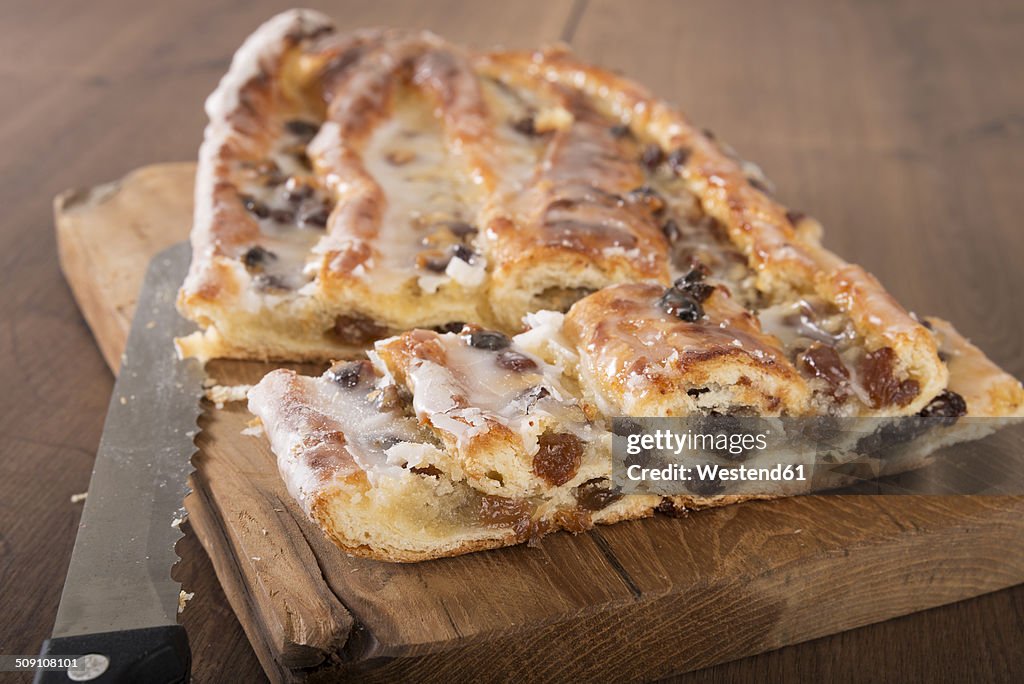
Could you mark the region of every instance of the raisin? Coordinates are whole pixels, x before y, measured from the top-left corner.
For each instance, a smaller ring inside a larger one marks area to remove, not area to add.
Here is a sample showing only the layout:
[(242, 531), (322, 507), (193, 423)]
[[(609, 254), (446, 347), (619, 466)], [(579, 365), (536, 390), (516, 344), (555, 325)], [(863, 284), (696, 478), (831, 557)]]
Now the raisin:
[(896, 357), (894, 350), (888, 346), (866, 353), (860, 364), (859, 374), (872, 402), (872, 408), (879, 408), (892, 405), (907, 406), (920, 392), (919, 382), (912, 379), (899, 380), (894, 376)]
[(693, 296), (698, 302), (702, 303), (708, 299), (715, 289), (714, 286), (702, 282), (706, 277), (709, 271), (707, 267), (699, 262), (695, 262), (694, 266), (683, 276), (677, 279), (673, 284), (674, 289), (687, 293)]
[(438, 273), (444, 273), (451, 259), (451, 255), (440, 250), (426, 250), (417, 255), (417, 267)]
[(277, 259), (277, 255), (273, 252), (257, 245), (246, 251), (242, 258), (243, 262), (248, 270), (259, 270), (268, 263)]
[(524, 403), (527, 414), (531, 408), (539, 401), (550, 395), (549, 390), (541, 384), (527, 389), (518, 395), (517, 400)]
[(309, 121), (298, 119), (294, 119), (285, 122), (285, 129), (293, 135), (301, 139), (308, 140), (313, 138), (319, 130), (320, 126), (317, 124)]
[(336, 362), (328, 371), (328, 375), (334, 382), (347, 389), (354, 388), (359, 384), (361, 377), (368, 362), (362, 361), (349, 361), (347, 362)]
[(504, 349), (510, 346), (511, 342), (510, 338), (502, 333), (497, 331), (483, 330), (478, 330), (471, 333), (469, 339), (469, 343), (471, 347), (493, 351), (498, 351)]
[(267, 187), (275, 187), (285, 182), (287, 177), (273, 160), (264, 160), (252, 165), (247, 165), (248, 171), (245, 175), (253, 180), (257, 180)]
[(559, 486), (569, 481), (577, 472), (581, 463), (585, 444), (576, 436), (568, 433), (545, 433), (540, 436), (538, 441), (539, 447), (533, 461), (533, 469), (535, 474), (553, 486)]
[(652, 215), (657, 216), (664, 213), (667, 205), (663, 197), (655, 190), (648, 186), (644, 185), (634, 189), (627, 193), (625, 199), (632, 204), (644, 206)]
[(286, 200), (291, 203), (296, 204), (312, 196), (314, 192), (314, 188), (310, 185), (292, 177), (287, 182), (283, 193)]
[(663, 497), (661, 501), (655, 509), (657, 513), (670, 517), (677, 518), (683, 517), (687, 514), (687, 510), (683, 507), (677, 504), (669, 497)]
[(884, 452), (894, 447), (910, 442), (928, 431), (931, 425), (926, 421), (920, 421), (906, 416), (897, 418), (878, 426), (874, 432), (858, 440), (854, 450), (858, 453), (864, 455), (884, 455)]
[(677, 222), (672, 219), (668, 219), (662, 226), (662, 231), (669, 243), (674, 243), (681, 239), (682, 234)]
[(599, 511), (621, 499), (623, 495), (618, 488), (611, 488), (608, 478), (597, 478), (583, 483), (576, 490), (577, 503), (580, 508), (590, 511)]
[(805, 218), (806, 218), (806, 214), (802, 212), (793, 210), (786, 210), (786, 217), (790, 224), (795, 227)]
[(702, 303), (708, 299), (714, 291), (715, 287), (706, 283), (696, 283), (687, 288), (687, 291), (695, 297), (697, 301)]
[(257, 289), (263, 291), (286, 291), (291, 289), (282, 277), (265, 273), (259, 273), (254, 277), (253, 282)]
[(321, 207), (300, 213), (298, 218), (299, 224), (305, 227), (311, 227), (321, 229), (326, 227), (329, 218), (330, 212), (327, 208)]
[(658, 301), (658, 306), (667, 313), (687, 322), (695, 322), (704, 316), (703, 308), (698, 300), (688, 292), (679, 290), (673, 287), (667, 289)]
[(771, 189), (763, 182), (760, 179), (752, 177), (747, 178), (749, 185), (763, 193), (768, 195), (772, 194)]
[(826, 382), (830, 388), (832, 396), (837, 399), (845, 398), (850, 377), (849, 371), (843, 363), (835, 349), (831, 346), (815, 342), (799, 357), (802, 369), (813, 377), (820, 378)]
[(274, 221), (281, 224), (286, 224), (293, 223), (295, 219), (295, 214), (293, 211), (286, 209), (280, 209), (276, 208), (270, 210), (269, 217)]
[(297, 149), (292, 151), (292, 155), (297, 163), (307, 172), (312, 172), (313, 169), (312, 162), (307, 153), (304, 149)]
[(376, 399), (376, 405), (379, 410), (385, 412), (404, 412), (411, 401), (411, 396), (406, 388), (392, 384), (382, 387)]
[(685, 165), (692, 153), (692, 152), (689, 148), (679, 147), (672, 151), (668, 156), (667, 161), (671, 169), (677, 172), (681, 170)]
[(341, 315), (337, 316), (329, 334), (345, 342), (353, 344), (365, 344), (383, 338), (390, 332), (387, 327), (376, 322), (368, 317), (356, 314), (351, 316)]
[(475, 226), (463, 221), (450, 221), (445, 226), (457, 237), (464, 240), (465, 239), (476, 235), (479, 231)]
[(460, 333), (465, 325), (465, 323), (461, 321), (452, 321), (436, 327), (433, 329), (437, 332), (442, 333)]
[(665, 156), (663, 150), (656, 144), (651, 143), (643, 148), (640, 159), (641, 162), (648, 170), (653, 171), (664, 161)]
[(674, 286), (678, 289), (684, 289), (693, 284), (704, 280), (709, 274), (709, 268), (702, 263), (696, 261), (688, 272), (674, 282)]
[(522, 134), (528, 136), (533, 136), (537, 135), (536, 125), (533, 116), (525, 116), (511, 123), (513, 129)]
[(433, 465), (429, 465), (425, 466), (413, 467), (409, 471), (419, 475), (440, 478), (442, 474), (442, 471)]
[(457, 258), (467, 263), (471, 263), (474, 253), (471, 249), (462, 244), (456, 244), (452, 250), (452, 257)]
[[(965, 401), (962, 396), (955, 392), (948, 390), (944, 390), (928, 403), (917, 415), (927, 418), (935, 418), (954, 419), (966, 415), (967, 411), (967, 406)], [(951, 424), (956, 421), (943, 421), (943, 424)]]
[(612, 136), (617, 139), (621, 139), (631, 135), (631, 130), (629, 126), (624, 124), (618, 124), (610, 127), (609, 131)]
[(535, 370), (538, 364), (532, 359), (521, 353), (510, 350), (505, 350), (498, 354), (496, 360), (497, 365), (505, 369), (517, 372), (524, 372), (530, 370)]
[(266, 218), (269, 214), (269, 209), (266, 204), (259, 200), (248, 195), (240, 195), (240, 199), (245, 209), (254, 215), (259, 218)]
[(517, 528), (529, 525), (530, 518), (530, 507), (526, 501), (491, 495), (483, 495), (480, 499), (477, 516), (482, 523), (489, 526), (513, 527)]

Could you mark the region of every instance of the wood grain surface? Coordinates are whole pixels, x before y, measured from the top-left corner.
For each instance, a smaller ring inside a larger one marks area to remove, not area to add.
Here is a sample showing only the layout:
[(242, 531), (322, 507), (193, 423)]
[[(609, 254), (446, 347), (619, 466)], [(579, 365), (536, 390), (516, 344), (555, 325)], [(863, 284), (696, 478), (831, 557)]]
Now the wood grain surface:
[[(560, 534), (546, 539), (541, 549), (514, 548), (423, 564), (397, 565), (348, 558), (327, 541), (292, 502), (264, 440), (241, 434), (252, 416), (238, 403), (219, 409), (207, 405), (195, 459), (194, 492), (186, 501), (191, 521), (264, 668), (274, 681), (326, 680), (344, 674), (366, 680), (485, 678), (497, 669), (512, 679), (563, 681), (637, 680), (685, 671), (995, 590), (1024, 581), (1024, 518), (1024, 497), (809, 497), (696, 513), (683, 520), (658, 519), (603, 528), (575, 538)], [(102, 347), (118, 358), (124, 343), (122, 322), (130, 319), (140, 274), (154, 252), (186, 226), (191, 199), (191, 164), (164, 164), (144, 168), (88, 192), (66, 193), (55, 203), (62, 267)], [(225, 385), (254, 384), (274, 365), (223, 361), (208, 364), (209, 377)], [(189, 254), (181, 243), (174, 250), (183, 275)], [(104, 249), (121, 231), (132, 234), (115, 249)], [(324, 368), (309, 365), (298, 370), (317, 376)]]
[[(1018, 223), (1024, 197), (1017, 189), (1023, 172), (1024, 92), (1018, 85), (1024, 62), (1024, 16), (1012, 2), (778, 3), (423, 3), (412, 2), (316, 3), (346, 25), (382, 24), (426, 26), (473, 45), (530, 45), (563, 35), (587, 58), (622, 69), (675, 100), (764, 167), (788, 203), (806, 209), (825, 222), (829, 246), (872, 269), (910, 307), (950, 318), (1010, 372), (1024, 376), (1021, 305), (1023, 234)], [(200, 105), (226, 67), (232, 51), (257, 23), (285, 5), (263, 1), (223, 4), (187, 0), (159, 5), (100, 0), (88, 3), (12, 1), (0, 6), (0, 208), (0, 323), (0, 373), (6, 390), (0, 398), (0, 424), (5, 446), (0, 468), (0, 601), (7, 617), (0, 625), (0, 652), (33, 653), (51, 627), (80, 509), (68, 498), (86, 488), (112, 378), (59, 273), (50, 215), (52, 198), (64, 189), (104, 183), (146, 163), (193, 158), (204, 119)], [(1024, 668), (1024, 586), (713, 668), (680, 681), (792, 680), (1012, 681)], [(196, 681), (257, 681), (261, 671), (193, 534), (178, 545), (183, 558), (177, 573), (196, 596), (183, 615), (194, 648)]]

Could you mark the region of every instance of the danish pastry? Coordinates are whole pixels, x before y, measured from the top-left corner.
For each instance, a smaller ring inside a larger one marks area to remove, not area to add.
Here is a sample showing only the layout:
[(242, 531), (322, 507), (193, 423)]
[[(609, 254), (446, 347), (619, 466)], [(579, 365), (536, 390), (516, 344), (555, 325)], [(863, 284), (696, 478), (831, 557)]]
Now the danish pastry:
[(352, 553), (390, 560), (419, 560), (535, 539), (546, 532), (735, 501), (743, 497), (624, 495), (610, 484), (611, 418), (618, 416), (759, 415), (899, 418), (917, 415), (948, 418), (950, 425), (907, 446), (898, 468), (917, 467), (936, 446), (979, 434), (952, 424), (960, 415), (1004, 417), (1024, 415), (1023, 388), (942, 321), (921, 321), (901, 307), (872, 275), (823, 248), (818, 222), (778, 203), (758, 169), (633, 81), (581, 62), (561, 46), (534, 52), (479, 52), (452, 45), (431, 33), (378, 29), (339, 34), (323, 14), (299, 9), (276, 16), (245, 41), (206, 107), (210, 120), (199, 155), (191, 269), (179, 295), (178, 306), (202, 331), (178, 341), (181, 352), (198, 357), (339, 361), (318, 379), (275, 370), (249, 392), (249, 407), (260, 419), (292, 493), (335, 542)]

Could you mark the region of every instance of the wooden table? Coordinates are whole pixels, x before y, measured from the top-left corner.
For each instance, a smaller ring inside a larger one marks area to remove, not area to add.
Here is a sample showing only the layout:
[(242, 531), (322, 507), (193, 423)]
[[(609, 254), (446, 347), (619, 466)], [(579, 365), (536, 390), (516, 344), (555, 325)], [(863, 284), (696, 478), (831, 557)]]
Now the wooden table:
[[(429, 27), (459, 42), (522, 47), (558, 39), (569, 41), (583, 56), (627, 72), (674, 101), (768, 171), (783, 200), (822, 219), (830, 247), (874, 271), (909, 308), (950, 318), (1006, 369), (1024, 378), (1024, 270), (1016, 263), (1024, 253), (1024, 195), (1018, 187), (1024, 176), (1024, 15), (1011, 3), (767, 3), (538, 0), (530, 3), (376, 2), (319, 3), (344, 26), (383, 24)], [(115, 0), (89, 2), (9, 0), (0, 7), (0, 316), (0, 432), (4, 444), (0, 469), (0, 653), (34, 653), (51, 628), (81, 508), (69, 498), (86, 487), (113, 379), (59, 274), (49, 201), (61, 189), (107, 181), (145, 163), (193, 158), (205, 119), (201, 106), (246, 33), (283, 6), (266, 0), (221, 6), (199, 0), (182, 0), (157, 7)], [(702, 671), (679, 681), (770, 679), (1010, 680), (1024, 670), (1024, 585), (1013, 589)], [(193, 643), (196, 681), (259, 681), (263, 675), (196, 539), (187, 534), (176, 574), (196, 596), (182, 617)]]

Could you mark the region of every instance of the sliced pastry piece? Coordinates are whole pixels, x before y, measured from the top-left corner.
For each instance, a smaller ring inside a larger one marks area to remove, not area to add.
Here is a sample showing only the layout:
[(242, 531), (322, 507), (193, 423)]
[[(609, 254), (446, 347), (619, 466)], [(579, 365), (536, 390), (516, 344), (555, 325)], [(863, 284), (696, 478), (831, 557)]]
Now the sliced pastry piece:
[(628, 284), (609, 287), (576, 303), (565, 317), (564, 334), (578, 354), (580, 382), (607, 415), (642, 416), (683, 416), (711, 411), (757, 415), (802, 415), (807, 412), (809, 389), (802, 375), (792, 366), (777, 339), (761, 331), (756, 317), (733, 300), (727, 288), (706, 283), (702, 272), (695, 270), (667, 289), (657, 285)]
[(662, 498), (653, 496), (623, 498), (608, 487), (606, 480), (596, 478), (576, 485), (560, 487), (544, 496), (498, 496), (478, 490), (459, 477), (456, 461), (429, 429), (419, 426), (409, 397), (386, 378), (376, 376), (368, 361), (338, 363), (320, 377), (307, 377), (285, 369), (270, 372), (248, 393), (249, 408), (260, 420), (290, 493), (308, 515), (336, 545), (354, 555), (390, 561), (416, 561), (520, 543), (560, 528), (579, 532), (598, 522), (608, 523), (651, 514)]
[(458, 463), (457, 475), (464, 475), (474, 487), (486, 493), (504, 496), (537, 496), (554, 487), (577, 484), (608, 473), (609, 437), (601, 422), (593, 423), (594, 410), (569, 391), (559, 369), (530, 354), (501, 332), (466, 325), (459, 334), (415, 330), (377, 344), (372, 358), (379, 359), (383, 371), (409, 393), (416, 415)]

